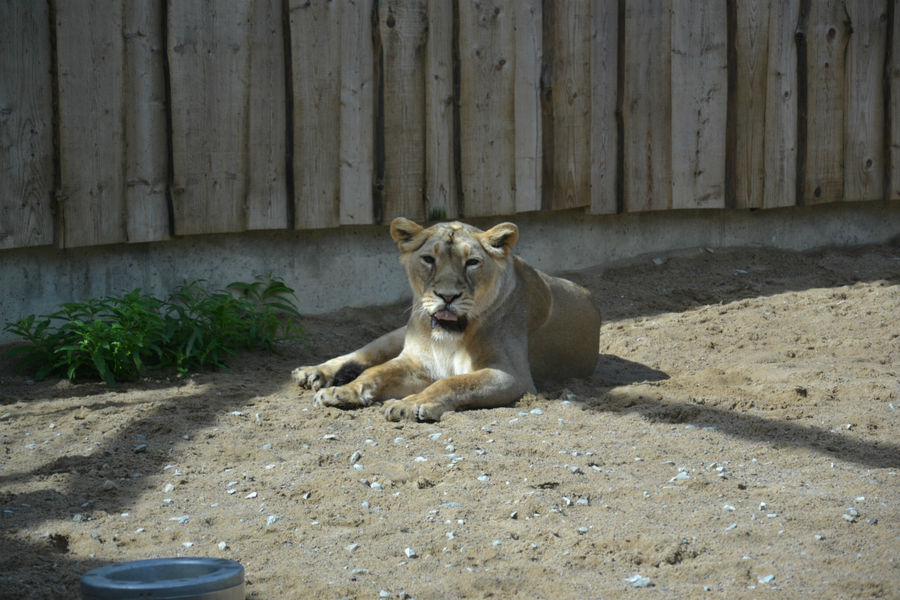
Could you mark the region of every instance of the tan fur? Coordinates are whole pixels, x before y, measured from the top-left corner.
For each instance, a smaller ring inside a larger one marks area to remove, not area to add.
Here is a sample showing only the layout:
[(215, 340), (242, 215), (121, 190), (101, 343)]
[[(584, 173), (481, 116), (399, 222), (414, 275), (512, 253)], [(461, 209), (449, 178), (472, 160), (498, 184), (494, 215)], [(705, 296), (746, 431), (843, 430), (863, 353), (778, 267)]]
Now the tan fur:
[(513, 223), (503, 223), (485, 231), (459, 222), (445, 223), (426, 228), (400, 217), (391, 223), (391, 234), (401, 252), (401, 262), (406, 268), (414, 297), (412, 312), (407, 326), (390, 333), (353, 352), (314, 366), (296, 368), (292, 375), (300, 385), (315, 390), (314, 405), (353, 408), (384, 401), (384, 414), (390, 420), (404, 419), (437, 421), (445, 411), (506, 405), (535, 390), (534, 380), (560, 379), (591, 376), (597, 359), (600, 318), (586, 290), (564, 279), (548, 276), (509, 253), (518, 239), (518, 229)]

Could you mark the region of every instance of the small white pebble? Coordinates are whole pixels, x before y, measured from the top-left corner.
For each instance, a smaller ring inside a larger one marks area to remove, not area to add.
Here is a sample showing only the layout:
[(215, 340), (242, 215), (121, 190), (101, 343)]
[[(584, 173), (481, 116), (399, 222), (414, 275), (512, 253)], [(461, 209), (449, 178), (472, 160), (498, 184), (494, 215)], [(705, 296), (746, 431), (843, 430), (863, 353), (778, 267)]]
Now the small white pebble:
[(638, 588), (644, 588), (649, 587), (652, 585), (651, 581), (649, 577), (644, 577), (639, 574), (636, 574), (631, 577), (623, 579), (627, 582), (631, 583), (633, 587)]
[(254, 492), (251, 492), (245, 496), (245, 499), (252, 499), (257, 498), (258, 494), (256, 491), (252, 491)]
[(417, 554), (414, 549), (410, 548), (412, 547), (407, 547), (404, 552), (407, 557), (410, 558), (416, 558)]
[(217, 546), (218, 546), (219, 550), (222, 551), (226, 550), (228, 548), (228, 544), (224, 541), (220, 541)]
[(376, 491), (382, 491), (383, 487), (381, 483), (377, 482), (373, 482), (370, 484), (370, 488)]
[(723, 509), (727, 511), (731, 511), (731, 512), (735, 511), (735, 507), (727, 504), (723, 506)]
[(361, 546), (357, 543), (352, 543), (344, 547), (345, 549), (348, 553), (352, 553), (360, 547)]
[(775, 579), (775, 575), (774, 574), (771, 574), (758, 578), (758, 583), (763, 584), (769, 583)]
[(187, 542), (182, 543), (182, 544), (185, 548), (189, 548), (193, 546), (194, 544), (194, 542), (189, 542), (191, 541)]

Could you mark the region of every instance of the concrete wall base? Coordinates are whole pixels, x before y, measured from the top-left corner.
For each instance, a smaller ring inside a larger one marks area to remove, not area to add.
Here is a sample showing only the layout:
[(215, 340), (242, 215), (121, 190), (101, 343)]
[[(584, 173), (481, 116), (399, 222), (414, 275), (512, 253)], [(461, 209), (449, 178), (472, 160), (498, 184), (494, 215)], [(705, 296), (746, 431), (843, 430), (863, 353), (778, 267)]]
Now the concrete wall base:
[[(211, 288), (220, 288), (234, 281), (252, 281), (256, 275), (272, 273), (295, 290), (301, 313), (320, 314), (346, 306), (366, 306), (392, 303), (408, 297), (408, 285), (386, 226), (368, 226), (316, 231), (278, 231), (189, 237), (166, 242), (56, 250), (46, 247), (0, 251), (0, 325), (29, 315), (51, 313), (63, 302), (115, 295), (138, 288), (149, 294), (162, 298), (182, 283), (203, 279)], [(511, 218), (521, 229), (517, 253), (538, 268), (551, 273), (602, 265), (646, 254), (696, 247), (722, 248), (757, 247), (803, 250), (824, 246), (848, 246), (888, 242), (900, 235), (900, 202), (825, 205), (760, 211), (733, 210), (675, 211), (605, 216), (574, 211), (520, 214)], [(478, 227), (488, 227), (504, 218), (467, 220)], [(8, 333), (0, 331), (0, 343), (15, 341)]]

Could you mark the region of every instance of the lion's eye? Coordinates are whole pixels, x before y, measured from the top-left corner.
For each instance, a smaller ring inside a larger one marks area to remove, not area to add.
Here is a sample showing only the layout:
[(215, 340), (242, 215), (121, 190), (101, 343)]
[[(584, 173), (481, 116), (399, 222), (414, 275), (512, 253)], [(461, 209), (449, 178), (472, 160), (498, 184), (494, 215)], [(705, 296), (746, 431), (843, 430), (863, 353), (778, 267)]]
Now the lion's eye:
[(466, 268), (471, 268), (478, 267), (481, 263), (482, 262), (478, 259), (472, 258), (473, 259), (468, 259), (465, 264)]
[(433, 256), (427, 255), (422, 255), (421, 259), (423, 263), (429, 266), (433, 266), (435, 263), (435, 259)]

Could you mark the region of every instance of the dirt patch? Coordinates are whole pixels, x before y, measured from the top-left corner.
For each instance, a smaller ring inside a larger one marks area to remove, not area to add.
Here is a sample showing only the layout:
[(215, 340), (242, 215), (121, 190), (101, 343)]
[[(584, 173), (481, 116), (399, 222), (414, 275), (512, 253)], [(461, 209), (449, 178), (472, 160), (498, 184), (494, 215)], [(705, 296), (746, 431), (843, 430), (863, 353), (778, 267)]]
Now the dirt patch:
[(78, 578), (90, 568), (117, 561), (169, 556), (222, 556), (240, 561), (246, 568), (249, 598), (556, 598), (613, 597), (644, 584), (655, 597), (694, 597), (708, 592), (724, 597), (900, 598), (898, 553), (900, 354), (900, 248), (875, 246), (798, 254), (764, 250), (680, 252), (570, 275), (592, 290), (605, 320), (594, 378), (549, 388), (508, 408), (448, 414), (437, 424), (388, 424), (377, 407), (351, 412), (311, 408), (311, 395), (290, 385), (289, 369), (347, 351), (403, 322), (406, 307), (358, 309), (306, 320), (307, 340), (272, 355), (246, 355), (229, 372), (197, 374), (186, 380), (151, 379), (110, 389), (98, 383), (32, 382), (2, 366), (0, 387), (0, 598), (78, 597)]

